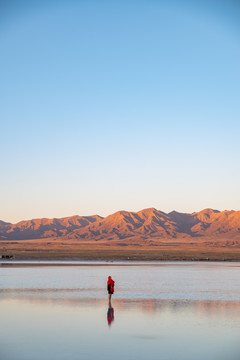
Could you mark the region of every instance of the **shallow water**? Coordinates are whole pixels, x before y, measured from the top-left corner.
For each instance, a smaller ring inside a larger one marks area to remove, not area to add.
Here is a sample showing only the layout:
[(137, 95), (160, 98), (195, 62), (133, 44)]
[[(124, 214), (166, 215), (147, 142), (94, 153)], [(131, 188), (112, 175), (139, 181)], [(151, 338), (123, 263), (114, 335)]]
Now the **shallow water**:
[[(174, 359), (219, 360), (223, 359), (236, 360), (240, 358), (240, 287), (239, 283), (240, 267), (239, 263), (121, 263), (75, 263), (63, 266), (59, 262), (49, 267), (48, 264), (21, 266), (0, 267), (0, 307), (1, 311), (0, 344), (0, 360), (67, 359)], [(116, 282), (115, 292), (112, 302), (112, 308), (108, 308), (106, 289), (106, 277), (111, 274)]]

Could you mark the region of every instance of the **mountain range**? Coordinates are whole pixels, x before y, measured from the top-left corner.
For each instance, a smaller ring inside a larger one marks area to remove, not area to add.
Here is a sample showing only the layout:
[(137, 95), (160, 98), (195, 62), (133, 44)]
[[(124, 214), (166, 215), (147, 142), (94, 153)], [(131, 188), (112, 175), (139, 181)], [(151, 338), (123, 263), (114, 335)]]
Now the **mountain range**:
[(101, 241), (102, 240), (119, 240), (124, 242), (124, 239), (135, 239), (148, 240), (152, 238), (157, 239), (208, 237), (223, 237), (240, 239), (240, 211), (221, 211), (210, 209), (205, 209), (199, 212), (195, 212), (190, 214), (173, 211), (169, 213), (157, 210), (153, 207), (136, 212), (119, 211), (104, 218), (98, 215), (90, 216), (75, 216), (49, 219), (45, 218), (22, 221), (15, 224), (0, 221), (0, 240), (21, 240), (47, 238), (54, 238)]

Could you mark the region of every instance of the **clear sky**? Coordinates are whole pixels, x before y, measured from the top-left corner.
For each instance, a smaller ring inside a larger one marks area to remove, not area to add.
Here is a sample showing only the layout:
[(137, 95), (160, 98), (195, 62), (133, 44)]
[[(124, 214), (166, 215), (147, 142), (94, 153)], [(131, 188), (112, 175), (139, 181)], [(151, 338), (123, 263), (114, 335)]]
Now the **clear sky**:
[(137, 211), (150, 206), (165, 211), (193, 212), (209, 207), (221, 210), (229, 209), (240, 210), (240, 2), (232, 0), (191, 0), (175, 1), (171, 0), (67, 1), (18, 1), (10, 0), (0, 2), (0, 112), (1, 130), (0, 153), (1, 158), (0, 187), (0, 220), (15, 222), (24, 219), (98, 214), (104, 216), (119, 210)]

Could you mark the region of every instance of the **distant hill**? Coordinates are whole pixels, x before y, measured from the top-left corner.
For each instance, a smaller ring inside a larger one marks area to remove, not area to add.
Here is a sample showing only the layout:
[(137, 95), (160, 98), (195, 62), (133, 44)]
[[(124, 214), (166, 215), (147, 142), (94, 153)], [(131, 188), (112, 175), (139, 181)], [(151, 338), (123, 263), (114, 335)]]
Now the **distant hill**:
[(165, 239), (174, 238), (217, 237), (240, 238), (240, 211), (222, 211), (207, 209), (190, 214), (173, 211), (167, 214), (154, 208), (149, 208), (137, 212), (119, 211), (104, 218), (98, 215), (90, 216), (76, 216), (61, 218), (48, 219), (46, 218), (23, 221), (13, 224), (0, 221), (0, 240), (21, 240), (47, 238), (52, 238), (96, 240), (120, 240), (124, 242), (124, 239), (141, 239), (141, 240), (154, 238)]

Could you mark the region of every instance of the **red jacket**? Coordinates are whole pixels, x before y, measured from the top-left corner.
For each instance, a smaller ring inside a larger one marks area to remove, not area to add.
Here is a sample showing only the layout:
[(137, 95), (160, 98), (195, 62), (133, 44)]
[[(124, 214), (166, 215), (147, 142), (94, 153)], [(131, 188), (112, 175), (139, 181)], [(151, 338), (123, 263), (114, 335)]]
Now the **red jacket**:
[(107, 289), (112, 293), (114, 293), (114, 286), (115, 282), (113, 281), (111, 277), (108, 277), (107, 285)]

